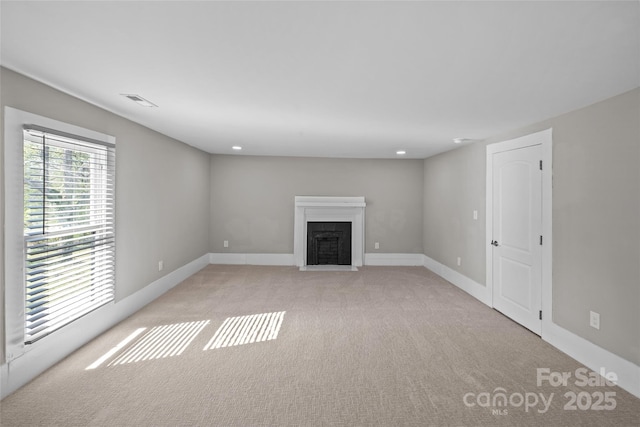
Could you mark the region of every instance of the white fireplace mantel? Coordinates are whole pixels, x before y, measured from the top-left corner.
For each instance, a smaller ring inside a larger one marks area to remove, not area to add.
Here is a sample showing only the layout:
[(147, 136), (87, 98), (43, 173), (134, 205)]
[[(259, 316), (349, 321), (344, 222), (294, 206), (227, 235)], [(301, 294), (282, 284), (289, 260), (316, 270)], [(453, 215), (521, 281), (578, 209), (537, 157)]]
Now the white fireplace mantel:
[(352, 222), (352, 266), (358, 267), (363, 265), (364, 255), (364, 216), (366, 203), (364, 197), (327, 197), (305, 196), (295, 196), (294, 236), (294, 257), (297, 266), (302, 268), (307, 265), (307, 253), (306, 249), (307, 237), (307, 222)]

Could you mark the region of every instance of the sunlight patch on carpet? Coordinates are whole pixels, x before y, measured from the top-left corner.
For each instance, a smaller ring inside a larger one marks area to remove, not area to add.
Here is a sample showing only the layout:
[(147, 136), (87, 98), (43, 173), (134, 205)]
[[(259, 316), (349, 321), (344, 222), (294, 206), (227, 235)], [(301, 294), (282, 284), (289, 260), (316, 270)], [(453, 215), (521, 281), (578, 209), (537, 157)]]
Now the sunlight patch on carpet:
[(219, 328), (203, 350), (207, 350), (258, 342), (272, 340), (277, 338), (284, 317), (285, 311), (279, 312), (266, 313), (227, 318)]
[(147, 329), (145, 328), (139, 328), (131, 334), (117, 345), (110, 350), (89, 366), (84, 370), (90, 370), (95, 369), (123, 348), (130, 342), (137, 337), (141, 333)]
[(153, 328), (128, 350), (111, 362), (108, 366), (112, 366), (141, 361), (157, 359), (181, 355), (191, 342), (210, 321), (205, 321), (198, 321), (159, 326)]
[(206, 325), (210, 324), (210, 320), (187, 322), (153, 327), (133, 344), (123, 351), (124, 348), (147, 328), (140, 328), (85, 369), (87, 370), (94, 369), (119, 352), (122, 352), (117, 357), (110, 362), (107, 366), (121, 365), (141, 361), (158, 359), (177, 356), (183, 353), (184, 351)]

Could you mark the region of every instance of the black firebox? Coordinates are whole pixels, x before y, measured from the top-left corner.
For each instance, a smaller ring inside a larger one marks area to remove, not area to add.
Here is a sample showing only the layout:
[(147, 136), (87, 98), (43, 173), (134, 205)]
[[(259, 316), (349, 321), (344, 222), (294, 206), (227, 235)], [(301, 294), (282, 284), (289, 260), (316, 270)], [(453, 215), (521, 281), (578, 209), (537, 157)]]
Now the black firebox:
[(307, 265), (351, 265), (352, 261), (351, 254), (352, 250), (351, 245), (351, 222), (307, 222)]

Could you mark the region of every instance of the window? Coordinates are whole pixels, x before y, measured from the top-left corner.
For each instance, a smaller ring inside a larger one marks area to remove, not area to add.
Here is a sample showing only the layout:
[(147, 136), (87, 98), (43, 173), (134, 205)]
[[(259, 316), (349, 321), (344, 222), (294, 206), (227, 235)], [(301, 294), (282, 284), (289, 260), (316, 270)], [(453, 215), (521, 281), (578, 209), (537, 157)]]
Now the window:
[(24, 287), (24, 344), (31, 344), (38, 340), (114, 299), (115, 271), (114, 186), (115, 176), (115, 144), (32, 125), (25, 125), (23, 132), (23, 153)]

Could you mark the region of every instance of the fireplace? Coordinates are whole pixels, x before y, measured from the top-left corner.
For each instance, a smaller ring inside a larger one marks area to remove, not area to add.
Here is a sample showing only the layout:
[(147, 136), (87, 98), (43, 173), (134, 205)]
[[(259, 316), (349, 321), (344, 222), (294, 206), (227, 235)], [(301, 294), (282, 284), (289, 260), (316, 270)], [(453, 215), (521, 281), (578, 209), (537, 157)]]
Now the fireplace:
[(307, 222), (307, 265), (351, 265), (351, 222)]
[[(294, 234), (294, 254), (296, 265), (304, 270), (309, 266), (350, 266), (352, 270), (363, 265), (364, 255), (364, 216), (366, 204), (363, 197), (333, 197), (295, 196)], [(313, 229), (317, 225), (309, 225), (316, 223), (348, 224), (350, 232), (341, 226), (331, 226), (335, 229), (321, 230), (315, 251), (320, 253), (319, 259), (314, 252), (308, 250), (309, 242), (309, 228)], [(336, 261), (334, 252), (340, 252), (343, 257), (345, 253), (350, 253), (350, 258), (341, 258)], [(350, 235), (350, 249), (346, 246), (346, 235)]]

